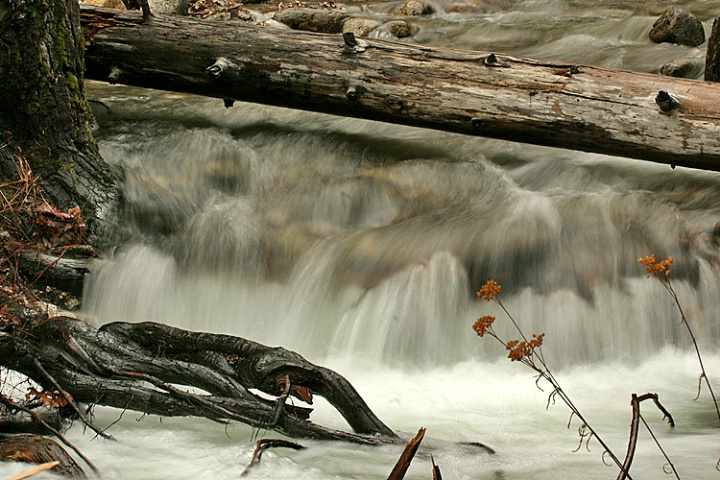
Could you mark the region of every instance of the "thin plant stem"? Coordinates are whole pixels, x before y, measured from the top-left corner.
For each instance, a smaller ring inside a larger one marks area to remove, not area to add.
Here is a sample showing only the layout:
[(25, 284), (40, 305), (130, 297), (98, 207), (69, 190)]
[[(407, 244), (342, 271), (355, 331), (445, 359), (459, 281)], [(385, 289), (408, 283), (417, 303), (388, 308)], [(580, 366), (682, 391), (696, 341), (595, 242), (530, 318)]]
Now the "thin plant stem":
[(702, 379), (704, 379), (713, 402), (718, 419), (720, 422), (720, 407), (717, 400), (706, 372), (702, 356), (695, 336), (682, 307), (676, 292), (672, 286), (669, 277), (666, 276), (664, 280), (658, 276), (662, 285), (670, 294), (681, 316), (681, 321), (686, 328), (690, 337), (700, 366)]
[[(554, 388), (550, 396), (559, 396), (562, 401), (566, 404), (571, 411), (592, 434), (607, 454), (623, 473), (627, 479), (632, 480), (629, 472), (625, 470), (622, 463), (612, 450), (597, 433), (584, 416), (571, 400), (549, 368), (546, 363), (540, 345), (536, 348), (533, 348), (529, 356), (522, 357), (520, 361), (540, 375), (540, 377), (545, 379)], [(525, 342), (529, 342), (525, 335), (514, 318), (507, 309), (499, 298), (495, 297), (493, 299), (502, 309), (510, 320)], [(508, 344), (498, 337), (491, 327), (485, 331), (508, 349)], [(536, 357), (538, 364), (535, 362)]]

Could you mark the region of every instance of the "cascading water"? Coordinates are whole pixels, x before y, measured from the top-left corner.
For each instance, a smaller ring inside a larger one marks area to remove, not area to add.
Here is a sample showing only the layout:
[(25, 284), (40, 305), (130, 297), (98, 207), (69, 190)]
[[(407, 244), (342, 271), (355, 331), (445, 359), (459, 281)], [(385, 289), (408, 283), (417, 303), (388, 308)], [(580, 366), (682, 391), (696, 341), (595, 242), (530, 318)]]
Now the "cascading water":
[[(487, 354), (488, 347), (469, 335), (468, 327), (483, 310), (498, 313), (472, 295), (490, 277), (506, 286), (506, 301), (526, 331), (545, 330), (548, 356), (559, 366), (624, 357), (639, 359), (666, 345), (688, 346), (682, 331), (674, 324), (672, 304), (659, 285), (646, 280), (637, 258), (652, 253), (676, 258), (673, 274), (685, 306), (705, 318), (717, 307), (712, 294), (718, 287), (718, 240), (714, 231), (719, 195), (715, 173), (671, 171), (658, 165), (579, 154), (523, 147), (522, 153), (509, 144), (422, 131), (422, 139), (402, 138), (418, 131), (367, 124), (364, 132), (349, 135), (354, 123), (337, 119), (333, 125), (268, 132), (253, 128), (248, 113), (262, 108), (245, 106), (223, 114), (216, 131), (204, 126), (173, 126), (168, 121), (155, 136), (124, 146), (115, 143), (126, 135), (124, 126), (106, 140), (106, 157), (121, 159), (128, 170), (126, 209), (122, 226), (125, 243), (92, 274), (85, 297), (85, 311), (99, 321), (154, 319), (187, 328), (227, 332), (293, 348), (320, 359), (332, 353), (359, 356), (382, 365), (445, 366)], [(708, 346), (718, 339), (718, 323), (707, 318), (697, 325)], [(212, 100), (186, 100), (207, 108)]]
[[(475, 336), (470, 327), (481, 314), (497, 315), (496, 331), (508, 340), (515, 335), (496, 305), (479, 300), (474, 293), (489, 277), (503, 285), (502, 300), (527, 334), (545, 332), (544, 353), (566, 390), (618, 455), (626, 448), (631, 393), (657, 392), (679, 425), (671, 431), (655, 413), (644, 413), (684, 479), (714, 477), (720, 434), (707, 392), (694, 402), (699, 368), (669, 296), (654, 279), (646, 279), (639, 256), (674, 257), (672, 279), (706, 354), (706, 366), (715, 385), (720, 375), (719, 267), (720, 177), (714, 173), (678, 169), (637, 161), (535, 147), (244, 104), (225, 110), (221, 101), (92, 84), (90, 94), (103, 102), (98, 112), (103, 156), (126, 170), (124, 205), (112, 241), (118, 246), (93, 268), (84, 295), (83, 314), (93, 322), (154, 320), (189, 329), (229, 333), (292, 349), (347, 376), (383, 421), (396, 430), (414, 433), (421, 425), (428, 428), (426, 444), (448, 479), (612, 479), (617, 471), (602, 464), (600, 447), (593, 442), (575, 453), (577, 421), (567, 430), (568, 410), (559, 404), (546, 407), (548, 391), (539, 391), (530, 372), (507, 359), (501, 347)], [(649, 45), (643, 35), (653, 20), (652, 7), (627, 0), (608, 7), (559, 2), (497, 2), (499, 13), (477, 17), (438, 15), (421, 20), (417, 41), (648, 70), (685, 53), (680, 47)], [(69, 434), (110, 479), (236, 478), (249, 460), (257, 433), (239, 425), (222, 426), (199, 419), (158, 419), (127, 413), (112, 430), (119, 444), (99, 442), (75, 428)], [(270, 451), (251, 475), (260, 478), (386, 478), (400, 451), (396, 448), (363, 448), (307, 442), (308, 451)], [(632, 469), (634, 478), (658, 478), (665, 462), (643, 437)], [(343, 428), (341, 418), (321, 403), (312, 419)], [(417, 458), (407, 478), (431, 478), (427, 457)], [(480, 441), (498, 452), (491, 456), (459, 443)], [(121, 414), (101, 408), (98, 419), (110, 424)], [(704, 3), (690, 5), (710, 19), (711, 7)]]

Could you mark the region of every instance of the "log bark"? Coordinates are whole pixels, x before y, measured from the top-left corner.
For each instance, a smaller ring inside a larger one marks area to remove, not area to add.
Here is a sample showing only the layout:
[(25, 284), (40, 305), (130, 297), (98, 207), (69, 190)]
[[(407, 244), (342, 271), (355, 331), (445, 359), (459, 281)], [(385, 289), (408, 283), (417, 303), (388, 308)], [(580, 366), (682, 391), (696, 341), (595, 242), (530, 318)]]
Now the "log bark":
[(70, 455), (58, 444), (53, 440), (34, 435), (22, 435), (18, 436), (0, 436), (0, 461), (15, 461), (39, 464), (43, 464), (47, 462), (57, 462), (52, 471), (67, 478), (86, 479), (87, 477), (83, 471)]
[(706, 81), (720, 82), (720, 18), (716, 18), (713, 23), (710, 36), (708, 42), (706, 57), (704, 77)]
[(711, 83), (581, 65), (542, 62), (478, 52), (455, 50), (373, 40), (358, 42), (355, 38), (265, 28), (234, 22), (224, 23), (160, 16), (144, 22), (139, 13), (83, 6), (80, 13), (87, 40), (86, 52), (87, 78), (265, 104), (556, 147), (643, 159), (674, 165), (720, 171), (720, 86)]
[[(379, 420), (348, 381), (334, 371), (312, 364), (296, 353), (280, 348), (271, 348), (239, 337), (187, 331), (155, 323), (112, 323), (96, 329), (76, 319), (57, 317), (38, 323), (26, 323), (20, 331), (0, 332), (0, 356), (3, 366), (30, 376), (49, 392), (59, 387), (80, 403), (104, 405), (164, 416), (200, 416), (219, 421), (238, 421), (259, 429), (271, 429), (292, 437), (345, 441), (366, 444), (396, 443), (400, 441), (396, 434)], [(313, 395), (322, 395), (342, 414), (354, 432), (347, 432), (324, 427), (308, 420), (312, 409), (285, 404), (289, 394), (311, 403)], [(260, 396), (253, 389), (277, 397), (273, 400)]]

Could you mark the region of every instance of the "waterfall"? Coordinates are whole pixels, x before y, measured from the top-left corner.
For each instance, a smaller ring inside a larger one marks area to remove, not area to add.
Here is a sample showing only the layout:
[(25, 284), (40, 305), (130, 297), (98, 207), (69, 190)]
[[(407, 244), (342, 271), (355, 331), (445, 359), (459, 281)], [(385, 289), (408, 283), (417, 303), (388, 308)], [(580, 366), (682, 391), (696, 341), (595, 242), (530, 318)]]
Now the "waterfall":
[[(354, 126), (344, 121), (276, 132), (237, 125), (261, 107), (240, 106), (220, 119), (215, 127), (177, 124), (152, 119), (156, 134), (124, 145), (126, 134), (137, 120), (118, 125), (103, 142), (104, 154), (127, 168), (127, 207), (116, 229), (123, 244), (92, 270), (84, 300), (84, 313), (96, 322), (157, 320), (190, 329), (226, 332), (294, 349), (318, 359), (341, 354), (378, 364), (424, 368), (501, 355), (503, 350), (473, 337), (470, 327), (478, 315), (496, 314), (498, 331), (509, 339), (516, 334), (497, 306), (485, 304), (473, 294), (490, 277), (503, 285), (503, 302), (526, 334), (544, 332), (548, 355), (558, 366), (618, 359), (641, 359), (666, 346), (688, 347), (671, 300), (658, 283), (647, 278), (637, 259), (649, 254), (675, 258), (671, 278), (705, 345), (716, 346), (720, 331), (717, 302), (719, 245), (715, 225), (720, 196), (713, 173), (669, 170), (662, 166), (579, 153), (559, 155), (553, 150), (430, 132), (414, 139), (415, 130), (364, 123), (362, 132), (347, 133)], [(205, 115), (210, 101), (197, 99), (195, 117)]]

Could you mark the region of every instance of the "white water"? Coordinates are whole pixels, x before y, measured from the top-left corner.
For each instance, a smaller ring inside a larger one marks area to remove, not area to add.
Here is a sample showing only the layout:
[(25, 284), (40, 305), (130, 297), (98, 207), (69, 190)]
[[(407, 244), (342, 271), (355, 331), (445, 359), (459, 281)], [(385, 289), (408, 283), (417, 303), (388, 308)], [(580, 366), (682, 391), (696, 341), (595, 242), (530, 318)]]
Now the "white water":
[[(720, 392), (719, 249), (713, 231), (720, 218), (720, 175), (640, 162), (242, 104), (226, 110), (220, 101), (94, 84), (90, 92), (108, 107), (98, 107), (103, 156), (126, 169), (126, 210), (120, 213), (112, 247), (89, 279), (82, 312), (93, 322), (154, 320), (190, 329), (229, 333), (296, 350), (310, 360), (334, 368), (350, 380), (386, 424), (409, 435), (426, 426), (425, 452), (416, 459), (407, 479), (431, 479), (429, 453), (433, 454), (446, 479), (615, 479), (616, 468), (604, 466), (597, 443), (573, 453), (578, 443), (576, 419), (568, 430), (568, 409), (561, 405), (546, 406), (548, 392), (538, 390), (529, 371), (509, 361), (491, 339), (477, 339), (469, 326), (482, 314), (498, 315), (497, 331), (508, 339), (514, 334), (496, 306), (476, 299), (473, 292), (490, 277), (503, 284), (502, 299), (526, 333), (545, 332), (545, 355), (572, 399), (619, 456), (627, 445), (631, 393), (657, 392), (679, 425), (671, 430), (649, 403), (642, 406), (645, 416), (684, 479), (719, 478), (714, 464), (720, 457), (720, 430), (706, 391), (695, 401), (699, 367), (669, 297), (635, 260), (647, 254), (675, 257), (674, 284), (701, 342), (709, 375)], [(427, 20), (417, 37), (420, 41), (653, 71), (665, 61), (698, 51), (648, 43), (643, 36), (654, 18), (650, 4), (627, 1), (605, 6), (526, 1), (481, 18), (440, 15)], [(104, 479), (236, 479), (249, 462), (256, 438), (278, 436), (234, 424), (226, 427), (200, 419), (162, 419), (97, 408), (97, 418), (120, 442), (102, 441), (74, 426), (68, 436), (100, 467)], [(370, 448), (303, 441), (307, 451), (269, 450), (248, 478), (385, 479), (400, 453), (400, 447)], [(632, 471), (636, 479), (661, 478), (664, 462), (644, 431)], [(318, 404), (312, 420), (342, 429), (344, 421), (325, 404)], [(707, 20), (720, 12), (708, 2), (689, 3)], [(0, 478), (23, 471), (22, 465), (2, 464)], [(460, 442), (480, 442), (497, 450), (492, 456)]]
[[(635, 260), (649, 253), (675, 256), (674, 284), (701, 340), (709, 372), (720, 371), (717, 248), (712, 237), (720, 194), (717, 174), (684, 170), (642, 162), (539, 148), (246, 105), (224, 110), (214, 100), (159, 96), (131, 99), (135, 89), (100, 90), (118, 116), (104, 141), (104, 155), (129, 167), (129, 209), (117, 235), (128, 241), (96, 267), (84, 299), (84, 312), (97, 322), (155, 320), (190, 329), (230, 333), (295, 349), (312, 361), (334, 368), (350, 379), (378, 415), (393, 429), (413, 435), (421, 425), (428, 429), (425, 452), (433, 454), (447, 479), (495, 479), (614, 478), (616, 470), (603, 464), (598, 444), (576, 451), (578, 422), (567, 428), (569, 410), (560, 404), (546, 409), (547, 393), (538, 390), (529, 371), (509, 361), (491, 339), (478, 339), (469, 327), (480, 314), (498, 315), (498, 331), (509, 339), (512, 331), (496, 306), (477, 299), (472, 293), (491, 275), (504, 285), (503, 300), (526, 332), (546, 332), (545, 352), (571, 397), (619, 456), (627, 444), (631, 393), (656, 392), (679, 424), (671, 430), (650, 404), (643, 405), (646, 417), (683, 478), (711, 478), (717, 458), (720, 433), (707, 392), (694, 402), (699, 367), (668, 295)], [(105, 478), (236, 478), (250, 459), (256, 437), (278, 436), (236, 425), (226, 428), (204, 420), (143, 418), (129, 411), (111, 430), (121, 441), (117, 444), (97, 440), (75, 428), (71, 436), (99, 464)], [(400, 447), (372, 448), (304, 442), (306, 451), (271, 450), (252, 474), (253, 478), (386, 478), (400, 452)], [(658, 478), (665, 463), (644, 432), (633, 468), (634, 478)], [(343, 429), (344, 421), (322, 402), (312, 420)], [(428, 455), (418, 457), (408, 478), (430, 478)], [(477, 441), (498, 451), (494, 456), (457, 443)], [(99, 420), (109, 425), (121, 414), (101, 408)], [(128, 141), (127, 131), (151, 129), (155, 134)], [(229, 175), (223, 175), (216, 162), (230, 162)], [(124, 100), (111, 100), (118, 90)]]

